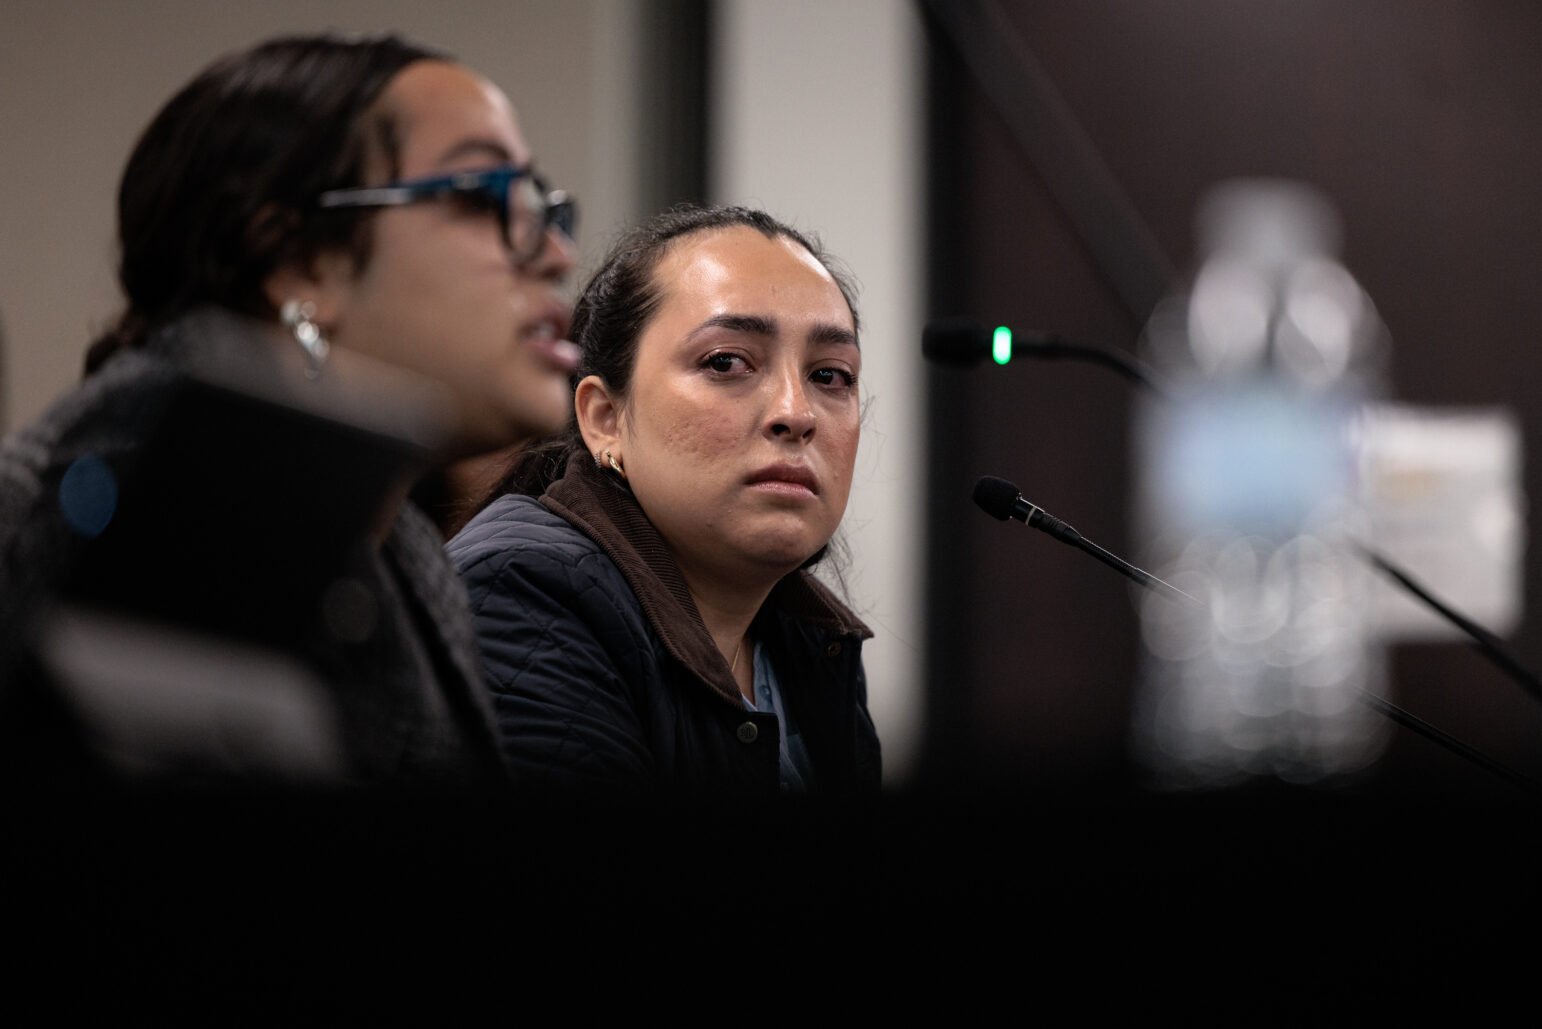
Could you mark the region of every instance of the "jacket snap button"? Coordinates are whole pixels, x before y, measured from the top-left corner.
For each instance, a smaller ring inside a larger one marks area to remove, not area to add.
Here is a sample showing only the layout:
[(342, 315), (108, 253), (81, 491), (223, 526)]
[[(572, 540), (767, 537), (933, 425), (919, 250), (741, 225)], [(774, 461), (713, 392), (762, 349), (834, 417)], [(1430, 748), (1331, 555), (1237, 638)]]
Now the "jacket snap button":
[(758, 729), (754, 722), (746, 721), (739, 726), (737, 730), (737, 736), (740, 741), (747, 744), (752, 743), (758, 738)]
[(835, 641), (828, 644), (825, 651), (827, 657), (833, 658), (838, 656), (841, 652), (842, 646), (839, 641)]

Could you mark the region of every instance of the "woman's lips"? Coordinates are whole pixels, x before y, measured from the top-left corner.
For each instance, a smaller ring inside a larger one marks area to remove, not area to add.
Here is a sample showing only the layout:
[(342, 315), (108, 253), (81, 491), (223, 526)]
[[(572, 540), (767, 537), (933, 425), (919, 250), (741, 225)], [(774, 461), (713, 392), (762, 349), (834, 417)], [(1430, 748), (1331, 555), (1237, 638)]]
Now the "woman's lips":
[(817, 495), (819, 491), (817, 477), (805, 466), (780, 464), (766, 467), (753, 473), (748, 480), (748, 485), (759, 490), (790, 496), (804, 497)]
[(573, 373), (578, 367), (582, 351), (577, 345), (560, 337), (557, 325), (551, 322), (543, 322), (525, 333), (523, 337), (523, 342), (546, 360), (555, 368), (566, 373)]

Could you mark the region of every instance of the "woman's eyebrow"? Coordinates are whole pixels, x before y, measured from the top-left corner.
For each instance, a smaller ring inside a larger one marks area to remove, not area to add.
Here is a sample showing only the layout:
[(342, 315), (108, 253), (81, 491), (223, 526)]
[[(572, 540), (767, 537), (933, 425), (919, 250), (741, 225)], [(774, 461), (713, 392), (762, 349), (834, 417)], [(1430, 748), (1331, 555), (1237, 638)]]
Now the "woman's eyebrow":
[(824, 345), (847, 345), (858, 346), (858, 338), (855, 332), (843, 326), (826, 323), (819, 323), (811, 328), (808, 335), (809, 343)]
[[(724, 313), (709, 318), (692, 331), (691, 338), (711, 328), (720, 328), (742, 333), (765, 336), (775, 336), (780, 330), (775, 318), (759, 315)], [(830, 323), (816, 323), (808, 332), (808, 342), (818, 345), (858, 345), (857, 335), (847, 327)]]
[(703, 322), (691, 333), (692, 338), (708, 329), (719, 328), (750, 334), (768, 336), (776, 335), (778, 328), (774, 319), (764, 316), (757, 315), (725, 313), (712, 316)]
[(503, 144), (495, 140), (480, 138), (470, 138), (458, 142), (438, 157), (438, 164), (443, 165), (468, 156), (487, 156), (502, 164), (516, 164), (514, 157)]

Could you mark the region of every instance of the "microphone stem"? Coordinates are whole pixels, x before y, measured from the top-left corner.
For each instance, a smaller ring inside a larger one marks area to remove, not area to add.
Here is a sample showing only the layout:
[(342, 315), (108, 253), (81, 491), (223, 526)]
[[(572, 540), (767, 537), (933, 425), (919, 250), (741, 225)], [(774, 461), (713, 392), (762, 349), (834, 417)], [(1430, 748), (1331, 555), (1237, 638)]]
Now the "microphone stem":
[(1151, 369), (1137, 358), (1116, 349), (1069, 342), (1052, 335), (1030, 340), (1014, 347), (1014, 351), (1050, 360), (1078, 360), (1103, 366), (1167, 399), (1171, 399), (1171, 391), (1155, 374)]
[(1542, 684), (1535, 675), (1510, 654), (1498, 637), (1485, 628), (1444, 603), (1413, 579), (1411, 575), (1380, 553), (1365, 545), (1356, 543), (1354, 547), (1367, 562), (1392, 579), (1469, 636), (1483, 654), (1509, 675), (1535, 700), (1542, 700)]
[(1360, 701), (1389, 719), (1520, 788), (1534, 798), (1542, 797), (1542, 789), (1530, 778), (1487, 756), (1476, 749), (1408, 711), (1362, 688), (1358, 690)]
[(1070, 543), (1139, 584), (1171, 598), (1184, 600), (1198, 604), (1198, 599), (1104, 549), (1072, 530), (1072, 535), (1063, 536), (1064, 541)]

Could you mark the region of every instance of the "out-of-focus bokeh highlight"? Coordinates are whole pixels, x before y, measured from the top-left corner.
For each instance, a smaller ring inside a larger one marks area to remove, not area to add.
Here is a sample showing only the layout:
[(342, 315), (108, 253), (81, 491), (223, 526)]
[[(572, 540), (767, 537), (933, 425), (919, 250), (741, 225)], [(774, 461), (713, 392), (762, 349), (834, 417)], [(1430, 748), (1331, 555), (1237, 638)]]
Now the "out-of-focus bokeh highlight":
[(1142, 673), (1135, 729), (1140, 758), (1165, 785), (1214, 785), (1253, 774), (1309, 782), (1359, 769), (1376, 757), (1387, 727), (1359, 696), (1384, 690), (1383, 656), (1371, 630), (1371, 572), (1350, 545), (1367, 531), (1349, 430), (1366, 399), (1378, 392), (1381, 329), (1372, 303), (1338, 259), (1339, 224), (1327, 200), (1298, 183), (1247, 181), (1224, 184), (1207, 196), (1198, 215), (1203, 257), (1189, 293), (1166, 302), (1147, 329), (1144, 351), (1173, 385), (1173, 396), (1145, 402), (1137, 427), (1139, 523), (1148, 567), (1198, 600), (1187, 605), (1153, 596), (1141, 598)]
[(1518, 434), (1503, 411), (1445, 413), (1382, 402), (1388, 346), (1374, 303), (1339, 260), (1341, 224), (1329, 200), (1298, 182), (1252, 180), (1223, 183), (1204, 198), (1196, 222), (1203, 255), (1190, 290), (1163, 303), (1146, 329), (1142, 351), (1173, 387), (1171, 396), (1143, 401), (1136, 426), (1137, 523), (1147, 567), (1199, 600), (1185, 605), (1153, 594), (1139, 597), (1143, 655), (1133, 741), (1139, 760), (1164, 786), (1215, 786), (1263, 775), (1298, 783), (1328, 781), (1363, 769), (1381, 753), (1391, 725), (1362, 701), (1386, 693), (1386, 641), (1451, 637), (1457, 630), (1377, 572), (1362, 553), (1369, 546), (1435, 574), (1459, 608), (1502, 630), (1518, 619), (1522, 527)]

